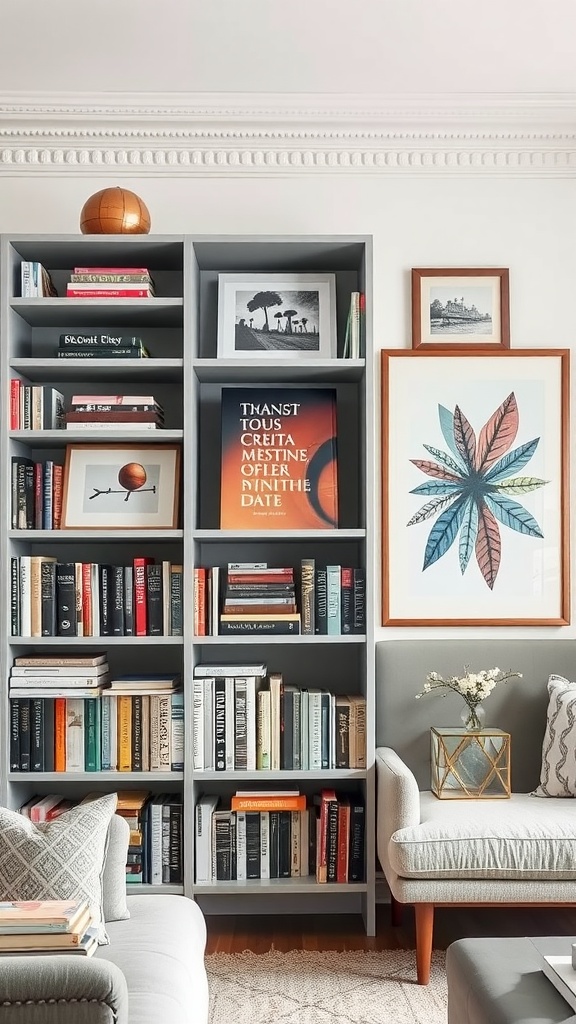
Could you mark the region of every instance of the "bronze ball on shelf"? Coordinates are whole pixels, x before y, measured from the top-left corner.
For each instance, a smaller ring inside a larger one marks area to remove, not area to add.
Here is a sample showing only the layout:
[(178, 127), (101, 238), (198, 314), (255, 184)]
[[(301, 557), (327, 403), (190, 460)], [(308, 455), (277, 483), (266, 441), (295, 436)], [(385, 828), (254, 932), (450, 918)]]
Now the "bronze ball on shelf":
[(80, 229), (83, 234), (147, 234), (150, 230), (151, 222), (149, 212), (144, 202), (133, 191), (120, 187), (108, 187), (90, 196), (83, 206), (80, 216)]

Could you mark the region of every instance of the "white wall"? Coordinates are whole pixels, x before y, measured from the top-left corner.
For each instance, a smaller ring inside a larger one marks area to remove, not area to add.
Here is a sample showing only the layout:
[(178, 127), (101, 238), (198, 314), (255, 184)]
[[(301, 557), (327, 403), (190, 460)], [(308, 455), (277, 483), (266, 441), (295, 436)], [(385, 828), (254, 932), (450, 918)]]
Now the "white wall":
[[(86, 198), (106, 184), (122, 184), (140, 194), (150, 209), (154, 233), (368, 233), (374, 236), (375, 348), (410, 347), (410, 268), (414, 266), (502, 266), (510, 268), (512, 347), (564, 347), (576, 350), (576, 181), (568, 178), (491, 176), (420, 177), (407, 172), (404, 176), (339, 174), (256, 177), (127, 178), (103, 180), (102, 175), (6, 177), (0, 178), (0, 232), (68, 232), (78, 231), (79, 212)], [(576, 624), (561, 628), (533, 628), (377, 629), (377, 639), (474, 635), (479, 636), (576, 636)]]

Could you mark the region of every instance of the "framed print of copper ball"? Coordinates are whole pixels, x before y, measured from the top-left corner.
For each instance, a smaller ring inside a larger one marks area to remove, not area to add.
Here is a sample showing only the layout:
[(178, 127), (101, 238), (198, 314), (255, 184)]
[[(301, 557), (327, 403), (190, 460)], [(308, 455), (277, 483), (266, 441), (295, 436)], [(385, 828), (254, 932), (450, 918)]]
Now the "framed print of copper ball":
[(80, 216), (80, 229), (83, 234), (144, 234), (149, 232), (151, 223), (149, 212), (145, 204), (133, 191), (120, 187), (109, 187), (90, 196), (83, 206)]

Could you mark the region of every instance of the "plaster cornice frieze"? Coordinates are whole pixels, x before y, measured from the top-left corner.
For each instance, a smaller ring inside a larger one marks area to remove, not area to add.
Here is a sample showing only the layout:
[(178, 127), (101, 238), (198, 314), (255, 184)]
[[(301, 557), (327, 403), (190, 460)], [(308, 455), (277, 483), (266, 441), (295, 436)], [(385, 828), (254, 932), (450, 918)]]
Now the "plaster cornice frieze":
[(521, 100), (504, 97), (404, 97), (272, 96), (264, 103), (260, 96), (244, 96), (163, 94), (162, 99), (144, 94), (86, 94), (78, 96), (0, 93), (0, 174), (93, 174), (114, 172), (188, 175), (327, 173), (388, 173), (557, 175), (572, 176), (576, 169), (576, 96), (525, 97)]

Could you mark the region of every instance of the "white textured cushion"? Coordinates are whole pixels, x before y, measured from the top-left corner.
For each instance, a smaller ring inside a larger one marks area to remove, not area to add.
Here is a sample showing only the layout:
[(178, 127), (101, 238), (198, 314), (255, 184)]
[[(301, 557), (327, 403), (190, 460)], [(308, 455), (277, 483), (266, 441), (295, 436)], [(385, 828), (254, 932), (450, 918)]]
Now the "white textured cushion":
[(125, 819), (117, 814), (113, 814), (110, 822), (106, 855), (102, 880), (102, 896), (104, 921), (109, 922), (126, 919), (130, 917), (127, 905), (126, 880), (126, 868), (130, 831), (129, 826)]
[(576, 797), (576, 684), (560, 676), (550, 675), (548, 683), (549, 701), (548, 705), (546, 730), (543, 742), (540, 783), (533, 795), (541, 797)]
[(393, 869), (399, 876), (441, 878), (576, 879), (576, 806), (561, 800), (535, 801), (527, 794), (515, 794), (508, 800), (477, 800), (443, 801), (428, 793), (421, 793), (421, 824), (397, 830), (392, 836), (389, 845), (389, 858)]
[(116, 808), (117, 798), (115, 792), (76, 806), (52, 821), (36, 824), (14, 811), (0, 807), (0, 900), (63, 899), (87, 900), (99, 931), (99, 942), (108, 942), (103, 923), (102, 902), (102, 879), (110, 822)]

